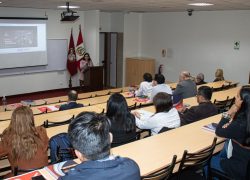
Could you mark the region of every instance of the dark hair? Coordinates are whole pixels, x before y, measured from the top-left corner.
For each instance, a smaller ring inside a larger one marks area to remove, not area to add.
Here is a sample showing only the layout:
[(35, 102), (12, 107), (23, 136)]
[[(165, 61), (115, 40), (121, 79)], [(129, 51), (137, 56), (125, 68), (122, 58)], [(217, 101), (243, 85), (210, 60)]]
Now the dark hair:
[(238, 114), (242, 114), (245, 119), (246, 117), (247, 125), (246, 130), (247, 134), (246, 138), (245, 143), (247, 146), (250, 146), (250, 87), (248, 84), (247, 86), (243, 86), (240, 91), (240, 97), (243, 102), (242, 101), (241, 107), (238, 113)]
[(198, 88), (198, 90), (197, 95), (201, 95), (202, 96), (207, 100), (211, 100), (212, 94), (212, 88), (211, 88), (207, 86), (202, 86)]
[(111, 145), (109, 131), (110, 126), (109, 123), (108, 118), (102, 115), (98, 114), (94, 112), (85, 112), (80, 115), (72, 121), (69, 126), (68, 131), (70, 141), (72, 144), (73, 148), (77, 150), (81, 153), (89, 160), (96, 160), (105, 158), (109, 156), (110, 154), (110, 149)]
[(156, 113), (163, 112), (168, 112), (173, 106), (172, 97), (171, 95), (164, 92), (160, 92), (156, 94), (153, 99), (153, 103), (156, 109)]
[(75, 90), (71, 90), (70, 92), (69, 90), (68, 97), (69, 101), (76, 101), (78, 97), (78, 95), (76, 91)]
[(122, 95), (118, 93), (115, 93), (111, 95), (107, 103), (107, 111), (106, 116), (111, 120), (111, 126), (113, 122), (114, 123), (118, 125), (121, 129), (127, 131), (125, 132), (130, 132), (135, 130), (136, 128), (134, 115), (131, 114), (128, 108), (128, 107), (127, 103), (125, 99)]
[(152, 75), (149, 73), (145, 73), (143, 76), (144, 81), (151, 82), (152, 82)]
[(157, 83), (158, 84), (164, 84), (165, 82), (165, 77), (161, 74), (156, 74), (154, 79)]
[(89, 53), (85, 53), (83, 57), (84, 60), (86, 55), (89, 57), (88, 61), (91, 61), (92, 60)]

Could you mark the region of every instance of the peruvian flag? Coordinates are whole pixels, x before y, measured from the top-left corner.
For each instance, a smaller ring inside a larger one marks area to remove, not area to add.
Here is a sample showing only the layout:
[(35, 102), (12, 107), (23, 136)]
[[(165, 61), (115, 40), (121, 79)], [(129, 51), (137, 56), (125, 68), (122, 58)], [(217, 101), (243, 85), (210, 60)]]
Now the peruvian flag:
[(68, 71), (72, 77), (74, 75), (77, 73), (77, 66), (76, 55), (75, 50), (74, 41), (72, 33), (72, 29), (71, 28), (71, 33), (69, 45), (68, 51), (67, 66)]
[(81, 60), (84, 56), (85, 52), (85, 50), (83, 40), (81, 29), (81, 25), (79, 25), (79, 32), (76, 48), (76, 53), (77, 61)]

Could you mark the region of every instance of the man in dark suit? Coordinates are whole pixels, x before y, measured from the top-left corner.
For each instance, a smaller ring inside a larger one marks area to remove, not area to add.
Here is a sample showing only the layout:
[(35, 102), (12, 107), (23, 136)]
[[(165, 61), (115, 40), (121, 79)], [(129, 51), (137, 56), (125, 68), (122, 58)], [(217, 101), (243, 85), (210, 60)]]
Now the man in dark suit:
[(174, 92), (173, 91), (173, 96), (177, 96), (181, 98), (182, 99), (183, 99), (195, 96), (197, 92), (197, 88), (195, 82), (191, 80), (191, 77), (189, 72), (187, 71), (182, 71), (179, 77), (179, 83), (178, 83), (176, 88)]
[(189, 109), (186, 109), (185, 106), (182, 110), (178, 110), (181, 111), (180, 115), (181, 121), (181, 125), (183, 125), (191, 123), (208, 117), (218, 114), (218, 110), (214, 104), (210, 102), (212, 95), (212, 90), (210, 87), (206, 86), (203, 86), (199, 87), (197, 95), (197, 101), (199, 104), (198, 106), (194, 106)]
[(70, 92), (69, 90), (68, 96), (68, 100), (67, 104), (65, 104), (61, 105), (59, 109), (60, 111), (65, 110), (73, 109), (75, 108), (84, 107), (82, 106), (84, 105), (79, 103), (79, 105), (76, 101), (78, 97), (78, 95), (76, 91), (75, 90), (71, 90)]

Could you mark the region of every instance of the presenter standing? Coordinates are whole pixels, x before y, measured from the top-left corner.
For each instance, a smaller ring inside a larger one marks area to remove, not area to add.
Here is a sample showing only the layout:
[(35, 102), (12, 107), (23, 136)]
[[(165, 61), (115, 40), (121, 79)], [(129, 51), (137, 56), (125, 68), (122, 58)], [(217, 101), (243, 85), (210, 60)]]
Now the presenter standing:
[(84, 86), (84, 74), (90, 69), (88, 68), (93, 66), (93, 63), (89, 54), (90, 53), (85, 53), (84, 56), (79, 62), (80, 77), (79, 81), (80, 79), (80, 86)]

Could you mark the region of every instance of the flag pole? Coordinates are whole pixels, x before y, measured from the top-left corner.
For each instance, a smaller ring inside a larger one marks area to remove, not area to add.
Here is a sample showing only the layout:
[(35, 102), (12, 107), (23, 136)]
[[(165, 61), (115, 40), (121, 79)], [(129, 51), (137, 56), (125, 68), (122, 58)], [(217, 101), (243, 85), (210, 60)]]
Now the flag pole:
[(70, 75), (69, 83), (69, 87), (71, 90), (72, 86), (72, 80)]

